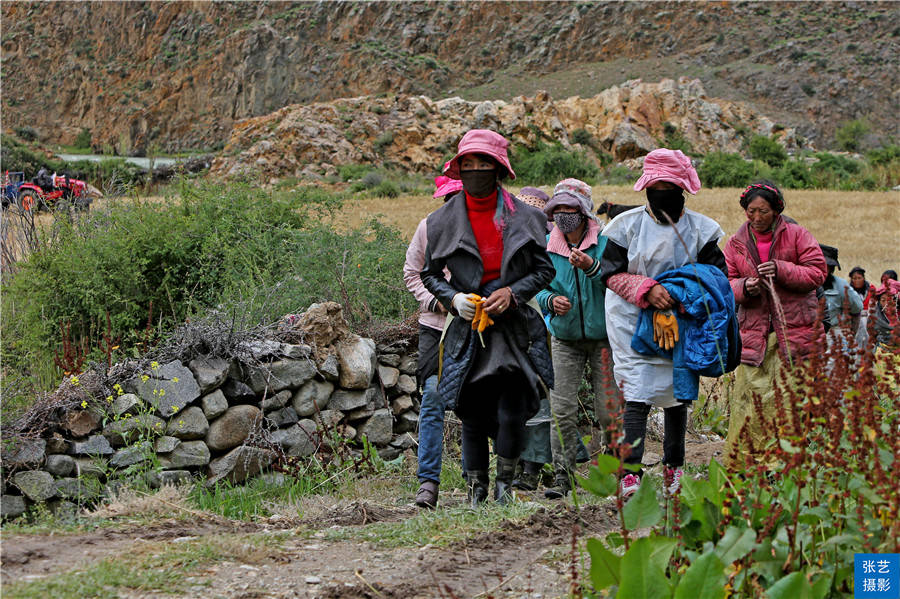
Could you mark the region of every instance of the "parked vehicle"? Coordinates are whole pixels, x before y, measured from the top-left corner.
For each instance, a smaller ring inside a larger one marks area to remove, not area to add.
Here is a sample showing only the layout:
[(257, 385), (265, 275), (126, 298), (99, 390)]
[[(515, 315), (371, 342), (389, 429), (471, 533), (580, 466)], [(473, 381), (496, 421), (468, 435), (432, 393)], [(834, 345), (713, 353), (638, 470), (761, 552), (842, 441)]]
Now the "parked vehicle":
[(31, 182), (26, 181), (24, 172), (5, 172), (4, 177), (2, 200), (2, 207), (5, 209), (14, 204), (23, 210), (37, 210), (66, 209), (71, 206), (78, 210), (87, 210), (92, 200), (88, 193), (88, 186), (85, 181), (71, 178), (66, 175), (49, 174), (42, 168)]

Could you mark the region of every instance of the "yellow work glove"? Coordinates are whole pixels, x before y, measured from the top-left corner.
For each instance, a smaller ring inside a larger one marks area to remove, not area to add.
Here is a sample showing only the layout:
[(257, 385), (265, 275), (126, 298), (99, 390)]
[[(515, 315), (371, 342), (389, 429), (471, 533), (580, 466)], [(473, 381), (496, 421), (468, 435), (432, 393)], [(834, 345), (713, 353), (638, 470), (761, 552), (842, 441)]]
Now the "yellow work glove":
[(667, 350), (672, 350), (679, 339), (677, 319), (673, 312), (667, 310), (654, 312), (653, 318), (654, 340), (660, 348)]
[(471, 300), (475, 305), (475, 314), (471, 322), (471, 329), (478, 332), (482, 347), (486, 347), (482, 335), (483, 331), (494, 322), (483, 308), (484, 298), (473, 294), (475, 299)]

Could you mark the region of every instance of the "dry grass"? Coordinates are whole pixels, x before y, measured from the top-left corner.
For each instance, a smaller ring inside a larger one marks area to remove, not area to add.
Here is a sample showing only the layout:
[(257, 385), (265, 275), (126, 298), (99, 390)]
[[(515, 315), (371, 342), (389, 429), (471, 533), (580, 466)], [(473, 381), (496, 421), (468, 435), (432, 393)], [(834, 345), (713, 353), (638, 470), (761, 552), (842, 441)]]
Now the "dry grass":
[[(854, 192), (815, 190), (789, 190), (785, 193), (788, 214), (809, 230), (822, 243), (839, 247), (842, 271), (838, 273), (847, 278), (850, 268), (859, 265), (866, 269), (869, 281), (877, 281), (880, 273), (887, 269), (900, 270), (900, 195), (896, 192)], [(383, 223), (397, 227), (407, 238), (411, 238), (420, 219), (440, 206), (440, 202), (428, 196), (406, 196), (398, 198), (363, 198), (347, 202), (338, 219), (340, 223), (353, 226), (361, 224), (374, 217)], [(689, 197), (687, 206), (715, 219), (730, 237), (746, 219), (738, 204), (739, 188), (701, 189), (696, 197)], [(623, 204), (641, 204), (644, 196), (625, 186), (595, 186), (593, 192), (595, 205), (605, 201)], [(544, 187), (545, 192), (552, 193), (552, 188)], [(519, 189), (512, 187), (514, 193)]]
[(186, 486), (164, 485), (159, 490), (149, 494), (123, 487), (111, 497), (89, 513), (89, 516), (99, 518), (113, 518), (143, 516), (185, 517), (190, 515), (189, 502), (187, 498), (190, 488)]

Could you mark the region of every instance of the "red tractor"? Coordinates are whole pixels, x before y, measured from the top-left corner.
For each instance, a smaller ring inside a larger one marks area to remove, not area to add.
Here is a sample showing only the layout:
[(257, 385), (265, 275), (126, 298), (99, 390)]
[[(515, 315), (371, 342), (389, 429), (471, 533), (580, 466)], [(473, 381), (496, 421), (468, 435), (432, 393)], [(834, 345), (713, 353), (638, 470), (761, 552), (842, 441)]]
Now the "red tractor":
[(89, 187), (84, 181), (54, 174), (50, 176), (45, 169), (41, 169), (31, 182), (26, 181), (22, 172), (6, 172), (4, 178), (2, 201), (3, 209), (14, 203), (23, 210), (62, 209), (72, 206), (77, 210), (87, 210), (92, 200), (88, 192)]

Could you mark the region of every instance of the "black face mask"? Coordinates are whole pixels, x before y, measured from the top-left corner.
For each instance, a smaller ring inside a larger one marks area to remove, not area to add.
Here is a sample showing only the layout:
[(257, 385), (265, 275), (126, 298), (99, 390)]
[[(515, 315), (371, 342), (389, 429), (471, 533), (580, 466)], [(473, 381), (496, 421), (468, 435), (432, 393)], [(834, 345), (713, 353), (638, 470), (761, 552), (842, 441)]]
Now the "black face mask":
[(554, 221), (558, 229), (564, 234), (573, 233), (582, 223), (585, 217), (580, 213), (564, 213), (560, 212), (553, 215)]
[(465, 191), (471, 196), (477, 198), (483, 198), (489, 196), (496, 190), (497, 184), (497, 172), (495, 168), (488, 170), (468, 170), (460, 171), (460, 177)]
[(669, 189), (659, 190), (647, 189), (646, 192), (651, 211), (660, 224), (669, 225), (669, 218), (673, 223), (677, 223), (683, 211), (685, 202), (684, 193), (682, 189)]

